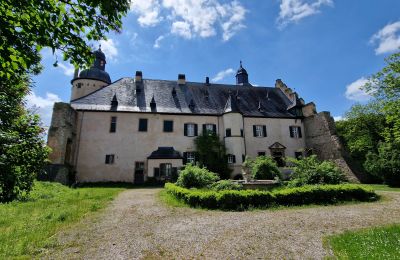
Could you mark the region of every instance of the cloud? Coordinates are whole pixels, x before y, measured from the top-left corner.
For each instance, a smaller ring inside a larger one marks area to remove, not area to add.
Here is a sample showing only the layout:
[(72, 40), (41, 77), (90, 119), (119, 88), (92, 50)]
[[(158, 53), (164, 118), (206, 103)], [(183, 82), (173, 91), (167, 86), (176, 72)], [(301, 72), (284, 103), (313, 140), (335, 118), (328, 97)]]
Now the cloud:
[(109, 39), (105, 40), (100, 40), (101, 48), (101, 49), (104, 53), (106, 55), (106, 59), (112, 61), (116, 61), (117, 59), (118, 54), (118, 50), (116, 46), (117, 45), (116, 42), (115, 43), (113, 39)]
[(277, 19), (278, 27), (283, 28), (290, 23), (296, 23), (305, 17), (313, 15), (319, 13), (320, 8), (325, 5), (329, 6), (333, 6), (333, 0), (313, 0), (309, 1), (303, 0), (281, 0), (279, 17)]
[(66, 64), (61, 63), (57, 63), (57, 68), (63, 69), (62, 70), (64, 74), (64, 75), (69, 76), (75, 75), (74, 74), (75, 69), (73, 65), (69, 64), (69, 63), (65, 65)]
[(339, 121), (344, 120), (343, 116), (334, 116), (333, 119), (334, 117), (334, 121)]
[[(191, 39), (197, 37), (206, 38), (217, 35), (221, 31), (223, 41), (227, 41), (232, 37), (240, 30), (245, 27), (244, 22), (247, 10), (236, 0), (222, 4), (217, 0), (153, 0), (149, 1), (139, 0), (131, 4), (131, 10), (138, 15), (138, 22), (142, 27), (149, 26), (154, 26), (158, 24), (162, 21), (167, 21), (171, 33), (186, 39)], [(152, 5), (149, 4), (151, 1)]]
[(59, 102), (62, 101), (58, 95), (48, 92), (47, 92), (45, 97), (42, 97), (37, 95), (32, 91), (26, 98), (26, 107), (32, 111), (40, 115), (42, 121), (44, 126), (46, 127), (50, 126), (51, 119), (53, 106), (55, 102)]
[(398, 51), (399, 51), (400, 45), (400, 21), (393, 23), (387, 25), (375, 34), (372, 36), (370, 42), (373, 44), (377, 42), (378, 46), (375, 50), (376, 55), (393, 52)]
[(231, 69), (233, 68), (228, 68), (228, 69), (218, 72), (216, 76), (211, 79), (212, 82), (216, 82), (220, 81), (226, 77), (235, 73), (235, 70)]
[(156, 39), (154, 44), (153, 47), (156, 48), (160, 48), (161, 46), (160, 47), (160, 42), (166, 37), (162, 35), (160, 36)]
[(159, 0), (133, 0), (135, 1), (131, 1), (130, 10), (135, 13), (138, 14), (138, 20), (139, 24), (143, 27), (154, 26), (156, 25), (164, 19), (160, 16), (161, 7), (160, 6)]
[(363, 87), (367, 82), (368, 84), (368, 79), (367, 79), (363, 77), (346, 86), (346, 90), (345, 95), (347, 99), (357, 101), (365, 101), (369, 100), (371, 96), (363, 90), (360, 88)]

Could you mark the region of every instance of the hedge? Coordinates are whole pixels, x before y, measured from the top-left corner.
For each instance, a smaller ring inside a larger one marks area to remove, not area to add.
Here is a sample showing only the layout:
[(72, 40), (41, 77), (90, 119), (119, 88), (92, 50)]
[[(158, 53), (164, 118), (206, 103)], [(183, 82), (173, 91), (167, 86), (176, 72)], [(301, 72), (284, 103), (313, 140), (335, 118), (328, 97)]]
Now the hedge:
[(189, 189), (183, 188), (171, 183), (165, 184), (166, 191), (191, 206), (211, 209), (234, 210), (244, 210), (250, 207), (255, 208), (265, 208), (282, 205), (287, 206), (293, 206), (313, 204), (332, 204), (347, 201), (374, 201), (380, 197), (371, 189), (354, 184), (326, 185), (312, 185), (294, 188), (290, 188), (274, 191), (244, 190), (229, 190), (217, 191), (207, 190)]

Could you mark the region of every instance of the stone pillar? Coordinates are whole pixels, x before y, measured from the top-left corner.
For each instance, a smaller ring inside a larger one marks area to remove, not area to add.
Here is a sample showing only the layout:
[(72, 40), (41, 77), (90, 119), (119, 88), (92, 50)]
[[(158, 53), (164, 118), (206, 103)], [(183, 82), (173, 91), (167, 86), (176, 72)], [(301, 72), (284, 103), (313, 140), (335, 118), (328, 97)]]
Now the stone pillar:
[(345, 159), (346, 155), (346, 151), (341, 143), (339, 138), (336, 133), (336, 129), (334, 121), (329, 112), (324, 111), (307, 117), (304, 119), (305, 137), (305, 141), (307, 149), (312, 149), (313, 153), (317, 155), (320, 160), (329, 160), (335, 162), (338, 167), (345, 173), (350, 182), (360, 182), (356, 176), (351, 169)]

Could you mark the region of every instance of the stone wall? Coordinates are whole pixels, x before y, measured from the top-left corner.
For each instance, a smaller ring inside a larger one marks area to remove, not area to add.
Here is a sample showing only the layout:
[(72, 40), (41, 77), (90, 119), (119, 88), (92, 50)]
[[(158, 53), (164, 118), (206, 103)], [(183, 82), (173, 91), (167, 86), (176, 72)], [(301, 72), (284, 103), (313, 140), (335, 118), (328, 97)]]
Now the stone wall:
[(345, 159), (346, 157), (346, 151), (341, 143), (339, 138), (336, 133), (336, 129), (334, 121), (329, 112), (322, 112), (309, 116), (304, 119), (305, 135), (305, 140), (307, 149), (312, 149), (312, 152), (317, 155), (319, 159), (324, 160), (329, 160), (335, 162), (345, 173), (350, 181), (355, 182), (360, 182), (356, 176), (351, 169)]
[(57, 181), (65, 184), (68, 183), (71, 178), (74, 161), (74, 157), (76, 142), (76, 128), (77, 112), (67, 103), (59, 102), (54, 104), (51, 125), (49, 129), (47, 145), (52, 149), (51, 153), (49, 155), (50, 165), (46, 168), (47, 176), (47, 180)]

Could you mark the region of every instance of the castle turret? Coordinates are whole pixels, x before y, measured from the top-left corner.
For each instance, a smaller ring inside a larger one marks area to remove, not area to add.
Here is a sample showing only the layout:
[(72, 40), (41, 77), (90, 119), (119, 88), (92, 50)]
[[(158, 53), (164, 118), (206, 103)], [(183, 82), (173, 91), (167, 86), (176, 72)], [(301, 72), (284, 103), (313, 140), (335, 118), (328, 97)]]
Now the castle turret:
[(91, 68), (83, 70), (79, 73), (79, 76), (75, 75), (73, 80), (71, 82), (72, 86), (71, 95), (71, 101), (81, 97), (93, 92), (111, 83), (110, 75), (105, 71), (106, 59), (105, 54), (101, 51), (101, 44), (98, 50), (93, 52), (95, 59), (94, 63)]

